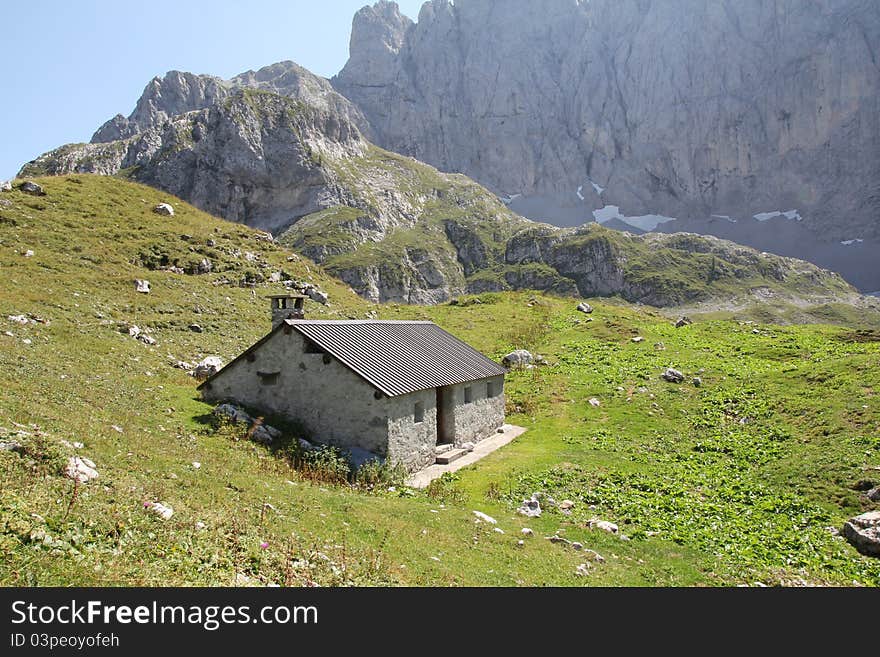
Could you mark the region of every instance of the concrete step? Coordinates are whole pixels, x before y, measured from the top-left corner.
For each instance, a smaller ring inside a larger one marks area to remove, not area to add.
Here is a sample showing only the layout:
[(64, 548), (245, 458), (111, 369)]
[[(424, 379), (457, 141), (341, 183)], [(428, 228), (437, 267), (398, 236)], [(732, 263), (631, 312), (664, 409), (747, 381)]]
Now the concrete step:
[(435, 448), (435, 454), (442, 454), (446, 452), (450, 451), (454, 449), (454, 444), (450, 443), (446, 443), (442, 444), (437, 444)]
[(451, 463), (468, 453), (466, 450), (460, 449), (452, 449), (436, 456), (436, 464), (445, 465)]

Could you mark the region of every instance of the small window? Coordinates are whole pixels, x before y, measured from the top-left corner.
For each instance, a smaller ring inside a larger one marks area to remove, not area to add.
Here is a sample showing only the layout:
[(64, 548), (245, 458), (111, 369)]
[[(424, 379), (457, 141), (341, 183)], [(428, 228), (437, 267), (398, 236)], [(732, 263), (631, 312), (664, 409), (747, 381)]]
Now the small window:
[(473, 397), (472, 386), (466, 386), (464, 389), (464, 403), (468, 403), (472, 402)]
[(424, 420), (424, 406), (423, 402), (416, 402), (414, 406), (414, 423), (422, 423)]
[(258, 372), (260, 379), (262, 385), (267, 386), (272, 386), (277, 385), (280, 373), (278, 372)]

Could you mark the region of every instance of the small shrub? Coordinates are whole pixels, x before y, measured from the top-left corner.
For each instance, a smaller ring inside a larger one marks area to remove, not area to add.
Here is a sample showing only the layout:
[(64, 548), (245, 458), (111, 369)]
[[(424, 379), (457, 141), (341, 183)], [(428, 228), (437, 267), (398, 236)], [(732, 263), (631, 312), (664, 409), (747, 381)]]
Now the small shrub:
[(433, 481), (427, 486), (426, 491), (427, 496), (431, 499), (446, 504), (460, 504), (464, 502), (466, 496), (459, 486), (459, 475), (455, 473), (445, 473)]

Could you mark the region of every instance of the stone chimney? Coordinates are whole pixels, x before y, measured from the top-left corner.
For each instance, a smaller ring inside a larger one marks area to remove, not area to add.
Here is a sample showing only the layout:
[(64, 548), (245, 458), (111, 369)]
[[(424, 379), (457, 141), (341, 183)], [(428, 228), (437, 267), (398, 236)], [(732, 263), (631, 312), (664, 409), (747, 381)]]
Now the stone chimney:
[(305, 297), (301, 295), (282, 294), (280, 295), (273, 295), (269, 297), (271, 305), (271, 317), (273, 330), (279, 326), (286, 319), (304, 319), (304, 303)]

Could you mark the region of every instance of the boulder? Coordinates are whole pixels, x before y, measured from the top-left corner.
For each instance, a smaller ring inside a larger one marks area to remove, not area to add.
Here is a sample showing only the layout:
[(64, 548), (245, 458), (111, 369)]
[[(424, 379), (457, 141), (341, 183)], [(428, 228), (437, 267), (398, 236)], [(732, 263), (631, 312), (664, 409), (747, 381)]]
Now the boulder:
[(476, 518), (482, 521), (484, 521), (490, 524), (497, 524), (497, 520), (480, 511), (473, 511), (473, 513)]
[(872, 511), (852, 518), (844, 524), (843, 533), (846, 538), (861, 554), (874, 557), (880, 557), (880, 511)]
[(533, 356), (529, 351), (522, 349), (518, 349), (504, 356), (501, 363), (506, 367), (511, 368), (523, 368), (533, 363)]
[(870, 500), (876, 502), (880, 502), (880, 485), (870, 490), (865, 493), (866, 497)]
[(276, 440), (282, 436), (281, 431), (269, 425), (263, 424), (257, 424), (250, 435), (250, 440), (254, 442), (265, 446), (269, 446)]
[(663, 373), (662, 378), (667, 381), (674, 383), (680, 383), (684, 381), (684, 375), (679, 371), (673, 368), (669, 368)]
[(522, 528), (520, 533), (524, 536), (533, 536), (534, 533), (532, 529), (528, 528)]
[(245, 411), (239, 407), (228, 403), (224, 403), (217, 406), (213, 411), (214, 414), (220, 417), (224, 417), (234, 422), (247, 424), (251, 424), (253, 422), (253, 418)]
[(150, 281), (146, 280), (137, 279), (134, 281), (137, 292), (146, 294), (150, 293)]
[(577, 311), (587, 314), (593, 313), (593, 307), (589, 304), (585, 302), (580, 302), (577, 307)]
[(189, 325), (189, 330), (196, 333), (203, 333), (203, 329), (199, 324), (195, 323), (194, 323)]
[(10, 181), (3, 181), (1, 182), (0, 183), (0, 192), (5, 192), (12, 191), (12, 185)]
[(198, 379), (207, 379), (221, 370), (223, 366), (223, 362), (221, 358), (214, 356), (209, 356), (198, 363), (192, 371), (193, 376)]
[(312, 300), (323, 305), (327, 304), (329, 298), (328, 294), (315, 288), (309, 288), (306, 292), (307, 296)]
[(31, 181), (25, 181), (19, 187), (20, 191), (30, 194), (38, 196), (42, 196), (47, 195), (43, 189), (40, 185), (35, 183)]
[(19, 453), (23, 450), (21, 443), (11, 442), (0, 442), (0, 451), (4, 451), (15, 452)]
[(638, 336), (634, 337), (630, 340), (634, 343), (640, 343), (644, 341), (644, 337)]
[(533, 494), (531, 498), (524, 500), (522, 504), (517, 511), (518, 513), (527, 517), (540, 517), (542, 512), (539, 500), (536, 494)]
[(206, 274), (211, 272), (213, 268), (212, 262), (208, 258), (204, 258), (197, 264), (197, 274)]
[(65, 476), (80, 483), (86, 483), (91, 480), (97, 478), (99, 474), (96, 469), (95, 463), (85, 457), (73, 456), (68, 459), (64, 472)]
[(467, 452), (472, 452), (475, 448), (475, 444), (472, 442), (464, 442), (458, 447), (461, 449)]
[(614, 523), (607, 521), (594, 518), (588, 521), (589, 528), (594, 529), (599, 529), (610, 533), (617, 534), (619, 530), (618, 526)]
[(700, 377), (694, 377), (693, 381), (693, 385), (696, 387), (701, 387), (702, 383), (702, 381)]
[(144, 505), (145, 509), (164, 520), (168, 520), (172, 517), (174, 512), (172, 507), (170, 505), (166, 505), (160, 502), (146, 502)]
[(138, 340), (148, 345), (152, 346), (157, 344), (156, 339), (150, 336), (145, 333), (141, 333), (135, 338)]
[(586, 563), (580, 563), (576, 568), (575, 572), (576, 576), (587, 576), (590, 574), (590, 570), (591, 566)]
[(602, 402), (598, 399), (594, 397), (589, 399), (589, 404), (593, 407), (600, 407)]
[(680, 328), (691, 324), (692, 320), (685, 315), (677, 320), (674, 324), (675, 328)]
[(154, 207), (153, 212), (165, 216), (174, 216), (174, 207), (167, 203), (160, 203)]

